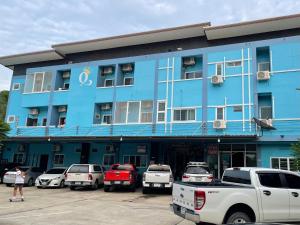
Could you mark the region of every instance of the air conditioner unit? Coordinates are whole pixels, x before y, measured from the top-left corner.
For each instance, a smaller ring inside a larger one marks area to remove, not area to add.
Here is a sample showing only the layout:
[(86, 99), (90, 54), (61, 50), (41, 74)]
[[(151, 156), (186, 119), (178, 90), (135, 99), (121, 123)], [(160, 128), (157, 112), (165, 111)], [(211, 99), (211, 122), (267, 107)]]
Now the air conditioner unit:
[(272, 126), (272, 119), (261, 119), (261, 121), (269, 126)]
[(101, 115), (98, 113), (96, 113), (95, 116), (96, 119), (101, 119)]
[(214, 75), (213, 77), (212, 75), (211, 82), (213, 84), (219, 84), (223, 83), (223, 79), (222, 75)]
[(71, 78), (70, 77), (70, 71), (64, 71), (62, 74), (62, 78), (65, 79)]
[(133, 71), (133, 67), (132, 64), (125, 64), (121, 66), (122, 73), (123, 72), (132, 72)]
[(226, 127), (226, 121), (224, 120), (215, 120), (213, 123), (213, 128), (218, 129), (225, 129)]
[(110, 110), (111, 108), (111, 104), (109, 103), (105, 103), (107, 104), (102, 104), (101, 106), (101, 110)]
[(53, 152), (60, 152), (62, 148), (60, 144), (54, 144), (53, 147), (52, 151), (53, 149)]
[(196, 64), (195, 59), (194, 57), (185, 57), (183, 60), (183, 65), (186, 66), (191, 66)]
[(39, 114), (39, 110), (37, 108), (34, 108), (30, 109), (30, 110), (29, 114), (32, 115), (38, 115)]
[(264, 80), (269, 80), (270, 78), (270, 72), (268, 71), (258, 71), (257, 74), (257, 80), (263, 81)]
[(62, 113), (67, 111), (67, 107), (65, 106), (59, 106), (58, 108), (58, 112), (61, 113)]
[(102, 75), (106, 75), (114, 73), (113, 72), (113, 67), (109, 66), (110, 67), (103, 67), (102, 70)]

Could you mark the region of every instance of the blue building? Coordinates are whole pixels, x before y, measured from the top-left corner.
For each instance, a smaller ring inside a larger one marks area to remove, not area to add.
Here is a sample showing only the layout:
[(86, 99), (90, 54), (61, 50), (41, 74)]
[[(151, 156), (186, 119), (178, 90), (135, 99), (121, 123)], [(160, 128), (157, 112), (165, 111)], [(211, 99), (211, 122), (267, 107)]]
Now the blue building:
[(1, 154), (2, 160), (19, 162), (28, 165), (40, 166), (44, 169), (55, 166), (68, 166), (73, 163), (100, 163), (107, 167), (113, 163), (135, 163), (142, 173), (151, 161), (170, 164), (178, 178), (188, 161), (207, 161), (217, 178), (227, 167), (244, 166), (259, 166), (286, 169), (292, 169), (293, 159), (291, 144), (297, 141), (300, 134), (300, 92), (296, 90), (300, 85), (300, 15), (288, 16), (221, 26), (213, 26), (205, 23), (78, 42), (53, 45), (51, 50), (1, 57), (0, 63), (13, 70), (6, 120), (12, 128)]

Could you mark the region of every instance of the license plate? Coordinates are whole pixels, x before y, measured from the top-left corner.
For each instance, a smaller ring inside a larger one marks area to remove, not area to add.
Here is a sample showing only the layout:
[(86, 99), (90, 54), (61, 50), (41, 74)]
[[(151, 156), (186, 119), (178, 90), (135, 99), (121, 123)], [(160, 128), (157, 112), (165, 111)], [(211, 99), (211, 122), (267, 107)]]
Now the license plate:
[(154, 187), (160, 187), (162, 185), (160, 184), (153, 184)]
[(118, 181), (113, 182), (116, 184), (120, 184), (122, 182)]
[(180, 213), (183, 215), (187, 214), (186, 213), (186, 208), (182, 207), (181, 206)]
[(80, 182), (75, 182), (76, 185), (80, 185), (82, 183)]

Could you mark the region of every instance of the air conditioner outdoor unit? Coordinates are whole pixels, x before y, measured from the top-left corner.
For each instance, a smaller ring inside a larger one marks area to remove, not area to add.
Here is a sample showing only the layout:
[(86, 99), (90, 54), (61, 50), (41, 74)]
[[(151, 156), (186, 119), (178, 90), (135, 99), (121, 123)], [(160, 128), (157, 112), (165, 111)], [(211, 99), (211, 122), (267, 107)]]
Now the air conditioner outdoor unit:
[(265, 80), (269, 80), (270, 78), (270, 72), (268, 71), (258, 71), (257, 74), (257, 80), (261, 80), (261, 81)]
[(62, 78), (65, 79), (71, 78), (70, 77), (70, 71), (64, 71), (62, 74)]
[(37, 108), (34, 108), (30, 109), (30, 110), (29, 114), (32, 115), (38, 115), (39, 114), (39, 110)]
[(224, 120), (215, 120), (213, 123), (213, 128), (218, 129), (225, 129), (226, 127), (226, 121)]
[(62, 113), (67, 111), (67, 107), (65, 106), (59, 106), (58, 108), (58, 112), (61, 113)]
[(272, 119), (261, 119), (261, 121), (270, 126), (272, 126)]
[(132, 72), (133, 71), (133, 67), (132, 64), (125, 64), (121, 66), (122, 73), (123, 72)]
[(212, 75), (211, 82), (213, 84), (219, 84), (223, 83), (223, 79), (222, 75), (214, 75), (213, 77)]
[(103, 67), (102, 71), (102, 75), (106, 75), (114, 73), (113, 72), (113, 67), (109, 66), (107, 67)]
[(101, 119), (101, 115), (98, 113), (96, 113), (95, 116), (96, 119)]
[(101, 110), (110, 110), (111, 108), (111, 104), (107, 103), (106, 104), (102, 104), (101, 106)]
[(196, 64), (195, 59), (194, 57), (187, 57), (183, 59), (183, 65), (186, 66), (191, 66)]
[(61, 150), (61, 145), (59, 144), (54, 144), (53, 146), (53, 150), (52, 148), (53, 152), (60, 152)]

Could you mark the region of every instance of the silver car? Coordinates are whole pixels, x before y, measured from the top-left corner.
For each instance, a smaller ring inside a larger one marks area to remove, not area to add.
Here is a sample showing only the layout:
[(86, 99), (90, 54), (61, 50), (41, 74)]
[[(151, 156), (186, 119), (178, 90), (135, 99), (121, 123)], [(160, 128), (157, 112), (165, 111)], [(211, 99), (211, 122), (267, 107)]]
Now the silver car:
[[(42, 174), (42, 170), (38, 167), (22, 166), (19, 169), (25, 173), (25, 177), (24, 184), (29, 186), (33, 186), (37, 177)], [(4, 177), (3, 178), (3, 183), (4, 183), (8, 186), (10, 186), (14, 184), (15, 183), (16, 173), (16, 169), (14, 168), (5, 173)]]

